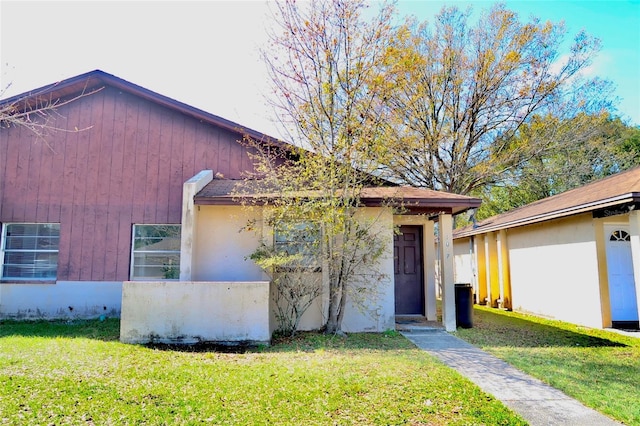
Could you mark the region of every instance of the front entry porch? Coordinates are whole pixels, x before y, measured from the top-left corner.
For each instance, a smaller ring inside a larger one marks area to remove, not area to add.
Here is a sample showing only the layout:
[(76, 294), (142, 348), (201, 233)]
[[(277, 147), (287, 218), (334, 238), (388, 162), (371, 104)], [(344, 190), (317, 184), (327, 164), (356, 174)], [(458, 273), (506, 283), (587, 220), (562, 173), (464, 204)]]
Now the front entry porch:
[(425, 316), (417, 315), (395, 315), (395, 330), (401, 332), (414, 332), (437, 331), (441, 331), (446, 329), (441, 321), (433, 320), (428, 320)]

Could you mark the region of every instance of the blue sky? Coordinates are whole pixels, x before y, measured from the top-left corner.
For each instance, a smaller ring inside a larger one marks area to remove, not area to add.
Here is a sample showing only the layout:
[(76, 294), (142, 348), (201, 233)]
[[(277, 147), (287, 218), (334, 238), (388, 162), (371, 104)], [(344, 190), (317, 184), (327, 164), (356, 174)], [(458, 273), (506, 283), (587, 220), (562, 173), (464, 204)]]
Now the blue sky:
[[(0, 87), (11, 86), (1, 97), (7, 97), (95, 69), (99, 69), (165, 95), (265, 133), (279, 136), (265, 100), (269, 92), (268, 83), (257, 49), (265, 43), (265, 27), (268, 23), (268, 5), (264, 2), (191, 1), (187, 2), (145, 0), (134, 2), (110, 1), (16, 1), (0, 0)], [(565, 21), (570, 36), (583, 29), (602, 40), (603, 49), (588, 72), (613, 81), (617, 87), (616, 95), (620, 98), (619, 111), (633, 124), (640, 125), (640, 3), (636, 1), (520, 1), (507, 1), (507, 6), (519, 13), (523, 20), (532, 14), (544, 20)], [(431, 20), (445, 3), (440, 1), (399, 1), (399, 14), (414, 14), (421, 20)], [(493, 3), (485, 1), (445, 2), (463, 7), (471, 5), (477, 13)]]
[[(508, 8), (518, 13), (522, 20), (528, 20), (530, 16), (536, 16), (543, 21), (564, 22), (567, 29), (567, 44), (572, 40), (572, 36), (582, 30), (600, 39), (602, 44), (602, 49), (590, 69), (589, 73), (612, 81), (616, 87), (616, 96), (621, 99), (618, 107), (623, 116), (629, 119), (630, 124), (640, 125), (640, 1), (626, 1), (622, 0), (602, 1), (584, 0), (576, 1), (528, 0), (505, 1)], [(445, 5), (455, 5), (464, 10), (471, 5), (475, 16), (483, 9), (489, 9), (494, 2), (484, 1), (400, 1), (399, 6), (401, 12), (428, 20)]]

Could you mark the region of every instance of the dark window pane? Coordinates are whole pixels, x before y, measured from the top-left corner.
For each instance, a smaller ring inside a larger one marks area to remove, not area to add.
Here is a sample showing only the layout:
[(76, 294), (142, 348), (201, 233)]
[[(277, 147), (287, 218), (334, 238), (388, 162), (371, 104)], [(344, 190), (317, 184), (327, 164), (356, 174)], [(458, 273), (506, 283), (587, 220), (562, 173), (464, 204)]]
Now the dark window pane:
[(275, 230), (274, 243), (277, 250), (291, 256), (299, 255), (297, 260), (292, 260), (290, 267), (317, 267), (317, 262), (319, 249), (320, 231), (319, 227), (315, 224), (310, 222), (301, 222), (293, 225), (281, 226), (277, 226)]

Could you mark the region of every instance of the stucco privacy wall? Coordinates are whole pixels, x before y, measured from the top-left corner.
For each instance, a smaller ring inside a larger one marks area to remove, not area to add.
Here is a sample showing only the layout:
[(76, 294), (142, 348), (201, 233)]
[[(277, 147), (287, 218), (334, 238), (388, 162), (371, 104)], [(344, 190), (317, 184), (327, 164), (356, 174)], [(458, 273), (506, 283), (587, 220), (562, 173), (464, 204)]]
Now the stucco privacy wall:
[(12, 283), (3, 283), (0, 287), (0, 318), (29, 319), (41, 319), (64, 318), (78, 319), (94, 318), (104, 315), (111, 317), (120, 317), (122, 282), (94, 281), (58, 281), (54, 284)]
[(584, 214), (579, 216), (508, 230), (508, 240), (513, 309), (552, 317), (556, 319), (601, 329), (602, 325), (597, 252), (594, 225), (590, 214)]
[(230, 343), (234, 342), (255, 344), (269, 342), (271, 337), (269, 321), (269, 282), (167, 282), (151, 282), (127, 281), (123, 283), (120, 341), (127, 343), (165, 342), (170, 343), (221, 342)]

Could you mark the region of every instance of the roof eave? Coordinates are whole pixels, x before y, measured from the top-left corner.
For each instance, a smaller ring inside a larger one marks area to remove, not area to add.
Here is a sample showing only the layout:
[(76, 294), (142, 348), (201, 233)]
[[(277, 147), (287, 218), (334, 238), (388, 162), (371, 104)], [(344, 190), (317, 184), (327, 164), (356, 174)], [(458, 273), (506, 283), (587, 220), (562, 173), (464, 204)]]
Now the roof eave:
[[(471, 208), (477, 208), (480, 204), (482, 200), (471, 198), (468, 200), (435, 199), (413, 200), (399, 203), (398, 207), (402, 207), (406, 209), (409, 214), (429, 214), (438, 213), (457, 214), (462, 212)], [(194, 204), (199, 205), (242, 205), (242, 197), (234, 196), (196, 196), (194, 198)], [(390, 199), (376, 198), (369, 198), (361, 200), (364, 207), (370, 207), (395, 206), (389, 203)]]
[[(242, 201), (239, 197), (225, 196), (194, 196), (194, 205), (212, 205), (225, 206), (242, 205)], [(264, 204), (264, 202), (260, 203), (255, 201), (250, 201), (254, 204)], [(251, 200), (251, 197), (245, 197), (250, 200)]]
[[(50, 84), (7, 98), (0, 100), (0, 105), (6, 105), (18, 102), (27, 101), (32, 98), (35, 98), (47, 94), (64, 92), (64, 89), (74, 88), (72, 86), (78, 86), (77, 92), (81, 91), (82, 87), (93, 88), (101, 84), (100, 83), (107, 74), (99, 70), (95, 70)], [(68, 94), (65, 93), (60, 96), (65, 96)]]
[(579, 205), (542, 214), (507, 222), (492, 226), (490, 225), (482, 226), (482, 225), (464, 232), (455, 233), (454, 239), (468, 237), (489, 232), (529, 225), (546, 221), (575, 215), (585, 213), (604, 208), (632, 202), (640, 202), (640, 192), (632, 192), (609, 198)]

